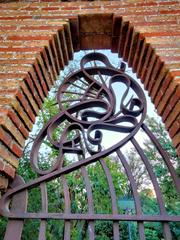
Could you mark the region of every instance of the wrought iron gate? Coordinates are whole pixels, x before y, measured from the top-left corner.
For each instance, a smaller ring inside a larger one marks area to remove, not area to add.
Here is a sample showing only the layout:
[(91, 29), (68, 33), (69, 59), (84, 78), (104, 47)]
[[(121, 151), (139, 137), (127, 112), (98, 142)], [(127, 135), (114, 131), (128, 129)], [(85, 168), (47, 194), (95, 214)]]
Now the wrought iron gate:
[[(46, 228), (48, 219), (55, 219), (64, 221), (63, 239), (67, 240), (71, 238), (71, 222), (74, 220), (87, 222), (87, 233), (86, 237), (91, 240), (96, 239), (95, 232), (95, 227), (96, 221), (110, 221), (112, 224), (112, 231), (113, 239), (117, 240), (121, 239), (122, 234), (120, 230), (121, 223), (125, 221), (133, 221), (137, 223), (138, 235), (141, 240), (145, 239), (144, 222), (158, 222), (162, 223), (164, 238), (168, 240), (172, 239), (169, 222), (173, 222), (180, 221), (180, 216), (169, 215), (166, 210), (162, 194), (155, 174), (152, 166), (135, 136), (140, 129), (150, 138), (159, 153), (162, 157), (170, 173), (178, 193), (180, 193), (180, 182), (166, 152), (162, 148), (152, 133), (144, 123), (146, 112), (146, 100), (143, 92), (137, 82), (125, 73), (125, 67), (122, 62), (120, 69), (116, 69), (109, 61), (105, 55), (98, 53), (90, 53), (83, 57), (81, 61), (81, 69), (75, 72), (66, 78), (60, 87), (57, 94), (57, 101), (60, 109), (59, 113), (50, 120), (43, 128), (38, 135), (33, 145), (31, 153), (31, 166), (39, 177), (25, 184), (20, 176), (16, 176), (11, 189), (3, 196), (0, 202), (0, 210), (1, 214), (9, 219), (4, 239), (9, 240), (17, 240), (21, 238), (24, 222), (27, 219), (40, 219), (38, 238), (42, 240), (46, 239)], [(130, 167), (129, 162), (123, 153), (122, 148), (130, 143), (133, 145), (146, 168), (153, 186), (159, 207), (159, 214), (153, 215), (145, 215), (143, 212), (139, 194), (137, 188), (137, 184)], [(116, 154), (116, 161), (122, 164), (129, 182), (132, 196), (135, 207), (135, 212), (131, 214), (118, 211), (118, 201), (111, 173), (107, 164), (106, 159), (111, 154)], [(92, 187), (87, 168), (97, 162), (99, 163), (106, 179), (110, 197), (111, 212), (97, 212), (94, 207), (94, 200)], [(83, 211), (76, 212), (72, 212), (71, 205), (70, 187), (67, 180), (67, 176), (78, 170), (84, 182), (84, 190), (86, 206)], [(63, 194), (64, 211), (49, 212), (48, 203), (47, 183), (53, 180), (61, 181)], [(57, 151), (57, 158), (53, 165), (48, 169), (41, 168), (39, 164), (39, 150), (45, 139), (49, 142), (53, 149)], [(33, 212), (27, 211), (28, 197), (28, 192), (35, 187), (39, 188), (41, 193), (41, 209), (37, 212)], [(110, 139), (108, 139), (109, 147), (103, 147), (103, 133), (107, 132), (111, 132)], [(65, 155), (70, 154), (75, 157), (67, 163)], [(54, 133), (58, 128), (62, 130), (58, 139)], [(93, 67), (87, 65), (92, 61), (101, 62)], [(118, 84), (122, 84), (125, 88), (113, 88)], [(115, 145), (113, 142), (114, 137), (116, 141)]]

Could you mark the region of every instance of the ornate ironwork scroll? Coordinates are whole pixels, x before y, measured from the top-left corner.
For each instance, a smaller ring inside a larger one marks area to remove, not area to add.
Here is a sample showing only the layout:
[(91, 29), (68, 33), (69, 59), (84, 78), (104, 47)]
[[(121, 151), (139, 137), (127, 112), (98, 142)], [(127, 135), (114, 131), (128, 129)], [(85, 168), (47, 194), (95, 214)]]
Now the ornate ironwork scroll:
[[(11, 239), (16, 240), (21, 239), (22, 232), (25, 219), (40, 219), (38, 239), (46, 239), (46, 229), (48, 219), (55, 219), (64, 221), (63, 239), (67, 240), (71, 238), (72, 220), (83, 221), (87, 222), (87, 237), (92, 240), (96, 238), (96, 231), (95, 229), (97, 221), (111, 221), (112, 225), (112, 235), (115, 240), (121, 239), (122, 235), (120, 230), (122, 221), (133, 221), (137, 222), (137, 229), (138, 235), (141, 240), (145, 239), (144, 222), (158, 222), (162, 223), (164, 238), (168, 240), (172, 239), (169, 222), (173, 222), (180, 221), (180, 216), (168, 215), (160, 188), (152, 166), (135, 136), (140, 129), (144, 131), (153, 143), (162, 157), (170, 173), (177, 191), (180, 193), (180, 182), (166, 152), (162, 148), (155, 137), (144, 123), (146, 112), (146, 100), (143, 92), (137, 82), (125, 73), (125, 65), (122, 63), (119, 70), (112, 66), (106, 56), (100, 53), (90, 53), (83, 57), (80, 64), (81, 68), (66, 78), (59, 88), (57, 95), (57, 100), (59, 107), (59, 113), (51, 119), (43, 128), (38, 135), (33, 145), (30, 158), (32, 168), (39, 175), (36, 179), (26, 183), (18, 176), (14, 180), (12, 187), (2, 198), (0, 204), (0, 208), (1, 214), (9, 219), (9, 221), (4, 239)], [(153, 186), (159, 207), (159, 214), (153, 215), (145, 215), (143, 212), (136, 181), (131, 170), (128, 160), (123, 153), (122, 148), (130, 142), (133, 145), (146, 168)], [(118, 201), (111, 173), (106, 162), (106, 158), (111, 154), (115, 154), (123, 167), (130, 185), (131, 192), (135, 207), (135, 213), (131, 214), (119, 212), (118, 207)], [(111, 212), (105, 212), (97, 213), (94, 206), (94, 195), (91, 182), (88, 171), (88, 167), (98, 162), (101, 167), (108, 185), (110, 198)], [(86, 205), (85, 212), (72, 212), (71, 191), (67, 178), (68, 175), (75, 171), (79, 171), (84, 183)], [(49, 205), (47, 189), (47, 184), (51, 181), (57, 179), (61, 182), (62, 187), (64, 206), (63, 211), (49, 212)], [(47, 140), (54, 150), (58, 153), (55, 160), (48, 169), (43, 169), (39, 163), (39, 151), (45, 139)], [(39, 188), (41, 193), (41, 209), (37, 212), (33, 212), (27, 211), (28, 197), (28, 192), (34, 188)], [(106, 139), (108, 146), (103, 146), (103, 140), (105, 132), (110, 132), (110, 139)], [(74, 157), (72, 161), (66, 161), (66, 154), (70, 154)], [(55, 133), (56, 129), (60, 129), (60, 133), (58, 137)], [(96, 62), (95, 66), (89, 65), (92, 61)], [(113, 138), (117, 141), (113, 144)]]

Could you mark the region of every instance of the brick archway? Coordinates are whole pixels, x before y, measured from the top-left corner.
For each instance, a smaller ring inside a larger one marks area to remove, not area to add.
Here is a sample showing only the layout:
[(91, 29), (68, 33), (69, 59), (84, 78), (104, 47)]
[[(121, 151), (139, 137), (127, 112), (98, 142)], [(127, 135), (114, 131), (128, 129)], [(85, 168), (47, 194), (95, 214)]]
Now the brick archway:
[(1, 10), (0, 19), (1, 24), (0, 49), (0, 60), (1, 64), (0, 83), (0, 170), (3, 174), (1, 178), (1, 188), (7, 187), (7, 180), (4, 176), (13, 178), (18, 164), (18, 159), (22, 154), (24, 143), (28, 136), (43, 101), (64, 65), (68, 64), (69, 59), (73, 59), (73, 52), (85, 49), (109, 49), (120, 54), (142, 81), (152, 100), (167, 129), (178, 152), (180, 155), (179, 114), (180, 105), (179, 98), (180, 94), (179, 77), (179, 52), (178, 37), (180, 33), (178, 29), (178, 1), (155, 1), (147, 2), (139, 0), (133, 2), (125, 0), (123, 1), (104, 2), (96, 1), (92, 3), (84, 2), (60, 3), (56, 1), (26, 3), (9, 3), (0, 5)]

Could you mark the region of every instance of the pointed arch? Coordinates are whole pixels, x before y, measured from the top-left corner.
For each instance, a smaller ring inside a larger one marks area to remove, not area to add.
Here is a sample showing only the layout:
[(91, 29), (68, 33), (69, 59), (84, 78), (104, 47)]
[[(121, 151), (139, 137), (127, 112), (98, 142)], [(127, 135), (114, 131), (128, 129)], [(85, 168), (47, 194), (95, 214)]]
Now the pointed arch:
[[(70, 3), (39, 3), (35, 2), (30, 5), (27, 3), (10, 3), (1, 5), (1, 14), (0, 18), (2, 29), (0, 53), (2, 70), (0, 76), (1, 81), (0, 140), (0, 170), (8, 177), (13, 178), (18, 164), (18, 159), (22, 155), (24, 143), (28, 136), (28, 132), (31, 130), (37, 114), (42, 105), (44, 99), (60, 72), (73, 56), (73, 52), (83, 49), (110, 49), (124, 59), (141, 80), (149, 94), (171, 137), (174, 145), (177, 149), (178, 154), (180, 154), (179, 121), (180, 116), (179, 111), (179, 98), (180, 94), (179, 77), (178, 39), (179, 31), (173, 30), (178, 24), (177, 15), (178, 1), (158, 2), (154, 1), (147, 3), (140, 1), (131, 4), (128, 0), (123, 2), (123, 8), (118, 2)], [(11, 12), (10, 16), (7, 10)], [(4, 90), (8, 85), (8, 89)], [(7, 187), (7, 180), (5, 183)]]

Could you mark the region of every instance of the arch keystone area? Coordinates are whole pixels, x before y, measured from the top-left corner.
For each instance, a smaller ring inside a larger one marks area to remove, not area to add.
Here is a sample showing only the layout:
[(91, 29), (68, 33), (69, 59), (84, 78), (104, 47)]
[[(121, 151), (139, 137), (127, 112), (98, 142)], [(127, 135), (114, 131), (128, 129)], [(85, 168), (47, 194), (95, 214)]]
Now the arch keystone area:
[(85, 49), (110, 49), (120, 55), (128, 64), (142, 81), (166, 127), (179, 155), (180, 155), (180, 100), (180, 79), (179, 62), (180, 58), (179, 39), (180, 32), (179, 25), (179, 1), (157, 1), (153, 0), (149, 2), (141, 0), (133, 1), (124, 0), (120, 1), (68, 2), (48, 1), (24, 1), (5, 3), (0, 3), (0, 169), (1, 173), (0, 180), (0, 188), (5, 189), (8, 184), (8, 179), (13, 179), (18, 165), (18, 159), (22, 156), (24, 144), (33, 125), (44, 100), (61, 71), (73, 56), (73, 52)]

